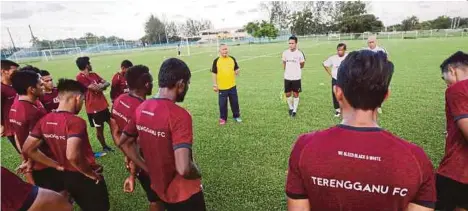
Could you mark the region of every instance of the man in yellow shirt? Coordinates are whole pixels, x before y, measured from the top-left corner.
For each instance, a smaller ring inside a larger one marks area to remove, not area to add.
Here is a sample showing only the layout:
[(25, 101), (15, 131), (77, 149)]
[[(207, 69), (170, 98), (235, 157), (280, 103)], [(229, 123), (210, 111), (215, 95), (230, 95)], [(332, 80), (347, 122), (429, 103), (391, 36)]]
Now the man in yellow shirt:
[(225, 44), (221, 44), (219, 48), (220, 56), (216, 58), (213, 62), (212, 69), (213, 90), (219, 94), (219, 106), (220, 114), (219, 125), (225, 125), (226, 123), (228, 113), (227, 102), (229, 98), (229, 100), (234, 120), (239, 123), (242, 122), (240, 115), (240, 111), (239, 107), (237, 90), (236, 85), (236, 77), (239, 72), (239, 67), (234, 57), (228, 55), (228, 46)]

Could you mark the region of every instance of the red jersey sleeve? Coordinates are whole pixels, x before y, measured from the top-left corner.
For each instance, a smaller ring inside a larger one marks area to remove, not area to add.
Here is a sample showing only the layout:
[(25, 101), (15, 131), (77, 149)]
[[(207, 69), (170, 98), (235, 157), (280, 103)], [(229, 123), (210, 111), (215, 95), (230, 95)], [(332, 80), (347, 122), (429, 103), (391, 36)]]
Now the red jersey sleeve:
[(42, 129), (41, 131), (42, 121), (43, 123), (42, 118), (41, 120), (37, 122), (33, 129), (31, 131), (29, 135), (36, 138), (41, 139), (42, 137)]
[(92, 82), (84, 77), (83, 76), (82, 74), (78, 74), (76, 77), (76, 80), (81, 83), (81, 84), (87, 88), (91, 83)]
[(286, 186), (286, 194), (289, 198), (296, 199), (308, 199), (307, 193), (305, 189), (305, 184), (304, 186), (299, 166), (300, 158), (303, 150), (307, 144), (307, 140), (305, 136), (300, 136), (294, 146), (289, 159), (289, 163), (287, 179)]
[(5, 168), (1, 167), (1, 211), (7, 211), (28, 210), (33, 203), (37, 196), (39, 188), (23, 181), (16, 175)]
[(132, 114), (128, 123), (123, 130), (123, 133), (128, 136), (131, 137), (137, 137), (138, 135), (138, 133), (136, 125), (136, 118), (134, 113), (133, 116)]
[(105, 80), (97, 74), (95, 73), (96, 76), (99, 82), (99, 83), (103, 83)]
[(179, 111), (172, 112), (170, 125), (170, 132), (172, 135), (172, 141), (173, 149), (175, 150), (179, 148), (191, 148), (193, 140), (192, 119), (189, 113), (185, 110), (179, 107)]
[(462, 85), (464, 84), (457, 84), (452, 87), (448, 89), (446, 94), (448, 106), (449, 106), (451, 113), (451, 114), (454, 118), (455, 121), (457, 121), (464, 118), (468, 118), (468, 93), (466, 93), (467, 90), (462, 89)]
[(76, 117), (75, 118), (71, 118), (67, 123), (67, 139), (73, 137), (78, 137), (83, 139), (87, 134), (87, 127), (86, 123), (83, 119)]
[(420, 167), (422, 181), (418, 191), (415, 197), (411, 202), (425, 207), (431, 208), (435, 208), (435, 204), (437, 199), (436, 195), (435, 178), (435, 174), (433, 166), (429, 158), (421, 148), (415, 146), (413, 150), (417, 160)]
[(117, 72), (113, 77), (111, 83), (111, 88), (110, 95), (112, 100), (115, 100), (118, 96), (117, 97), (119, 86), (120, 81), (119, 79), (119, 75)]

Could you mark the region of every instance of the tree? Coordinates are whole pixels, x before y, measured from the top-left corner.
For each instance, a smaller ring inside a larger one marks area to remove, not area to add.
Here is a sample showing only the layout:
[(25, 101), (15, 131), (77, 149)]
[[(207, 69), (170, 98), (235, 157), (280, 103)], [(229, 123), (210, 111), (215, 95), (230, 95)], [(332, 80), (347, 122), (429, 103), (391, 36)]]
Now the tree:
[(400, 28), (404, 31), (408, 31), (415, 30), (419, 28), (419, 20), (416, 16), (412, 16), (403, 20), (401, 24), (402, 28)]
[(151, 43), (155, 43), (159, 42), (160, 44), (163, 40), (165, 43), (166, 39), (165, 26), (163, 22), (157, 17), (153, 15), (151, 15), (145, 24), (145, 35), (142, 39), (143, 42)]
[(261, 2), (260, 7), (268, 13), (269, 21), (269, 23), (274, 25), (280, 28), (281, 29), (287, 29), (289, 24), (289, 17), (291, 13), (291, 9), (289, 3), (290, 2), (280, 1), (273, 1), (269, 2)]
[(244, 26), (244, 28), (248, 34), (249, 34), (253, 36), (253, 34), (257, 31), (259, 31), (260, 27), (259, 23), (257, 22), (248, 22), (246, 26)]
[(439, 16), (439, 17), (431, 21), (432, 30), (433, 29), (446, 29), (450, 28), (451, 24), (451, 19), (449, 17), (445, 16)]
[(184, 35), (187, 36), (198, 36), (200, 32), (200, 31), (212, 28), (213, 25), (212, 24), (210, 20), (203, 20), (187, 19), (185, 24), (184, 27)]
[(354, 16), (343, 19), (343, 21), (339, 24), (339, 28), (340, 32), (348, 33), (352, 33), (373, 32), (377, 32), (382, 30), (383, 28), (383, 23), (375, 17), (375, 15), (370, 14), (366, 14), (364, 15)]
[(305, 9), (302, 11), (294, 12), (291, 17), (291, 25), (290, 29), (292, 33), (298, 35), (302, 35), (311, 34), (314, 30), (313, 21), (314, 23), (312, 11), (309, 9)]
[(257, 22), (250, 22), (245, 26), (244, 27), (248, 34), (252, 35), (253, 37), (262, 38), (275, 39), (279, 34), (279, 30), (272, 24), (264, 20), (263, 19), (261, 23)]

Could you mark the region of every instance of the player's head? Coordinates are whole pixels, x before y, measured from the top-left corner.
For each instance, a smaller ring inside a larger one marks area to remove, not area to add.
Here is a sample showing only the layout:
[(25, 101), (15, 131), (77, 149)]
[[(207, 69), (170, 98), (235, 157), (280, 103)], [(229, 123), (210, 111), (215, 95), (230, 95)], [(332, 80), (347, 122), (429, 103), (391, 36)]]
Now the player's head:
[(183, 61), (176, 58), (171, 58), (164, 61), (161, 66), (158, 77), (159, 88), (165, 88), (170, 89), (175, 91), (176, 97), (176, 102), (181, 102), (183, 101), (188, 90), (191, 76), (191, 73), (189, 68)]
[(297, 48), (297, 44), (298, 40), (296, 36), (292, 36), (290, 37), (289, 37), (288, 41), (289, 45), (289, 49), (291, 50), (295, 50)]
[(20, 68), (19, 71), (26, 71), (26, 70), (35, 72), (36, 74), (40, 75), (41, 72), (40, 69), (31, 65), (27, 65), (25, 66)]
[(33, 71), (31, 70), (23, 70), (21, 71), (17, 71), (12, 74), (11, 78), (13, 87), (18, 94), (19, 95), (25, 95), (39, 97), (43, 94), (42, 80), (41, 80), (39, 75)]
[(58, 91), (58, 97), (60, 101), (59, 106), (62, 106), (68, 108), (72, 108), (75, 114), (79, 113), (82, 107), (84, 99), (84, 94), (86, 90), (86, 89), (82, 84), (77, 81), (69, 79), (65, 79), (61, 78), (63, 79), (59, 79), (57, 87)]
[(342, 43), (339, 43), (337, 46), (337, 52), (338, 56), (342, 57), (343, 56), (344, 56), (347, 49), (347, 48), (346, 44)]
[(468, 54), (465, 53), (461, 51), (458, 51), (452, 55), (445, 60), (443, 62), (440, 66), (442, 74), (442, 77), (448, 85), (451, 85), (457, 82), (468, 78)]
[(219, 52), (222, 57), (227, 57), (228, 55), (228, 45), (226, 44), (220, 44), (219, 48)]
[(377, 40), (376, 36), (372, 35), (373, 36), (369, 36), (367, 42), (368, 46), (370, 49), (374, 49), (377, 45)]
[(388, 95), (389, 89), (388, 89), (393, 73), (393, 64), (387, 60), (385, 53), (381, 52), (375, 53), (369, 50), (363, 50), (351, 52), (341, 64), (338, 71), (337, 84), (334, 88), (335, 95), (340, 104), (340, 108), (352, 108), (360, 110), (374, 110), (381, 106), (383, 102)]
[(11, 74), (17, 70), (19, 66), (18, 64), (10, 60), (1, 60), (1, 74), (2, 78), (4, 78), (9, 81), (11, 80)]
[(92, 67), (90, 62), (90, 58), (86, 56), (84, 57), (78, 57), (76, 60), (76, 64), (79, 70), (82, 71), (89, 70), (87, 71), (92, 71)]
[(41, 70), (40, 72), (41, 78), (43, 82), (44, 88), (46, 90), (52, 90), (54, 86), (53, 81), (53, 79), (49, 72), (46, 70)]
[(130, 90), (135, 90), (142, 91), (147, 95), (151, 95), (153, 86), (153, 79), (148, 67), (143, 65), (135, 65), (137, 66), (133, 66), (128, 69), (125, 75), (126, 81), (127, 79), (127, 84)]
[(123, 60), (121, 64), (121, 71), (125, 73), (128, 69), (129, 68), (133, 66), (132, 62), (128, 60)]

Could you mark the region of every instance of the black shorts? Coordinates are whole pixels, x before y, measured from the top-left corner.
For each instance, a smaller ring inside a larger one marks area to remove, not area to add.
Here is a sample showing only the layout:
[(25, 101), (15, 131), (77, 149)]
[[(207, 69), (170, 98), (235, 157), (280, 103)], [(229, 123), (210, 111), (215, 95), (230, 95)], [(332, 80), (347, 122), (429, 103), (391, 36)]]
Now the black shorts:
[(101, 180), (98, 184), (93, 180), (85, 176), (79, 172), (66, 171), (64, 172), (65, 180), (65, 188), (70, 194), (80, 208), (84, 211), (107, 211), (110, 209), (108, 192), (105, 180)]
[(148, 174), (144, 172), (140, 172), (137, 177), (140, 182), (140, 183), (146, 194), (147, 200), (150, 202), (156, 202), (161, 201), (157, 194), (151, 189), (151, 184), (150, 179)]
[(110, 120), (111, 115), (109, 109), (106, 108), (105, 110), (95, 113), (87, 113), (89, 121), (91, 127), (103, 127), (103, 126), (105, 122), (109, 122)]
[(165, 207), (168, 211), (184, 211), (188, 210), (195, 211), (205, 211), (206, 209), (203, 192), (201, 191), (191, 196), (188, 200), (181, 202), (172, 204), (166, 203), (164, 203)]
[(457, 207), (461, 208), (468, 209), (468, 184), (464, 184), (438, 174), (437, 175), (436, 181), (437, 193), (437, 199), (436, 210), (453, 210)]
[(38, 186), (42, 188), (49, 189), (54, 191), (59, 192), (63, 191), (65, 189), (64, 185), (64, 181), (63, 172), (57, 171), (56, 169), (52, 168), (44, 168), (46, 169), (38, 170), (33, 170), (32, 172), (32, 176), (34, 180), (36, 186)]
[(284, 83), (284, 89), (285, 93), (294, 92), (298, 93), (302, 91), (301, 84), (301, 80), (286, 80), (285, 78)]

